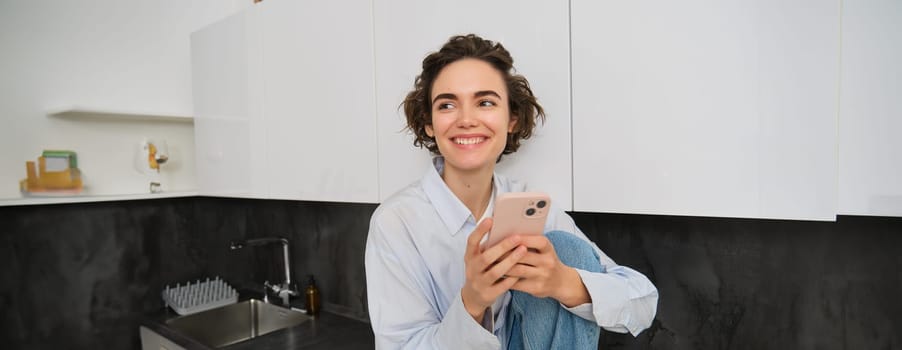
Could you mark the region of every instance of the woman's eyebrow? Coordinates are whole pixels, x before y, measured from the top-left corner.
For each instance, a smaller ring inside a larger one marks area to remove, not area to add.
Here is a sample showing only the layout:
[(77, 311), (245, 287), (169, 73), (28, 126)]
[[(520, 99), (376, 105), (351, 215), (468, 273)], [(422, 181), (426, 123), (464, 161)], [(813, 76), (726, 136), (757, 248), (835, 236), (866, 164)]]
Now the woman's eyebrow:
[(442, 99), (446, 99), (455, 100), (456, 102), (457, 98), (456, 95), (449, 93), (443, 93), (438, 95), (433, 99), (432, 103), (434, 104), (437, 100)]
[[(500, 99), (502, 97), (498, 93), (492, 90), (485, 90), (481, 91), (474, 92), (474, 97), (478, 98), (479, 97), (489, 96), (493, 96)], [(443, 93), (438, 95), (434, 98), (432, 103), (434, 104), (437, 100), (442, 99), (447, 99), (456, 101), (458, 97), (454, 94), (448, 93)]]
[(474, 97), (493, 96), (494, 96), (500, 99), (501, 97), (498, 93), (492, 90), (485, 90), (483, 91), (479, 91), (475, 93), (474, 92)]

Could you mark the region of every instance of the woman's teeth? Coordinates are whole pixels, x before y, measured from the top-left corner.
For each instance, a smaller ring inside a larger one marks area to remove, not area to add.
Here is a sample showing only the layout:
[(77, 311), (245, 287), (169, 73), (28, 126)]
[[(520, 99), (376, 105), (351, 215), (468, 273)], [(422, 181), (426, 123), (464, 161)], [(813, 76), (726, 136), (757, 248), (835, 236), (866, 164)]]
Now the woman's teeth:
[(473, 137), (469, 138), (455, 138), (454, 141), (455, 143), (463, 145), (468, 145), (480, 143), (484, 141), (486, 139), (483, 137)]

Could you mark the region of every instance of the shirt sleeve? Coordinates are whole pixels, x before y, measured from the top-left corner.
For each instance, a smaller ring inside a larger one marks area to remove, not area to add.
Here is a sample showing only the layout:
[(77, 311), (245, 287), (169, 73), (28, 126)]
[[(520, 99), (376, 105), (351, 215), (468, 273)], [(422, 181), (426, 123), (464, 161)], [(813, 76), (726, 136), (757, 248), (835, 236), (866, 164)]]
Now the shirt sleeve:
[(592, 302), (565, 309), (585, 319), (596, 322), (599, 326), (607, 330), (620, 333), (630, 333), (635, 336), (650, 326), (656, 314), (658, 298), (658, 292), (656, 288), (643, 274), (628, 267), (618, 265), (602, 251), (577, 227), (570, 216), (562, 211), (556, 217), (554, 229), (570, 232), (589, 243), (597, 253), (604, 272), (597, 273), (576, 269), (591, 298)]
[(470, 316), (463, 305), (459, 290), (443, 317), (430, 289), (428, 274), (419, 258), (411, 241), (407, 239), (402, 224), (395, 231), (386, 231), (384, 227), (396, 225), (383, 225), (377, 217), (378, 213), (372, 219), (367, 240), (365, 258), (368, 304), (371, 323), (374, 332), (376, 349), (500, 349), (499, 339)]

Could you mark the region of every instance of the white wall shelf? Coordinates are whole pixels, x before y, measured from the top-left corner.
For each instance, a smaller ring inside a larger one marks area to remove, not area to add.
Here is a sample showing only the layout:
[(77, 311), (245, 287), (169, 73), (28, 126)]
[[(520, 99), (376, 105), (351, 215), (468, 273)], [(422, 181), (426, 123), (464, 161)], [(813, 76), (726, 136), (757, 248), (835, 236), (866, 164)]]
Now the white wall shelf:
[(129, 110), (102, 108), (93, 106), (67, 105), (54, 108), (48, 109), (46, 115), (53, 117), (76, 119), (102, 119), (106, 120), (115, 119), (129, 121), (153, 121), (168, 122), (193, 123), (193, 116), (157, 111), (149, 111)]
[(43, 205), (48, 204), (81, 203), (98, 202), (154, 199), (167, 198), (192, 197), (199, 195), (194, 191), (181, 191), (179, 192), (170, 192), (137, 194), (113, 195), (83, 195), (52, 197), (26, 197), (15, 199), (8, 199), (0, 200), (0, 207), (9, 206)]

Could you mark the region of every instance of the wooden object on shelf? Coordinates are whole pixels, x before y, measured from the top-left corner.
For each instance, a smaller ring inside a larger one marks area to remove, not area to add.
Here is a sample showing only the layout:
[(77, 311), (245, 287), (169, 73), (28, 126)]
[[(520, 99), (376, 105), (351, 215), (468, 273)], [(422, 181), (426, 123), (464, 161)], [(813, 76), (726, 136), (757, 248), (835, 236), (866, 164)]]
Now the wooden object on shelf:
[(26, 161), (26, 178), (20, 181), (20, 190), (24, 196), (45, 196), (74, 195), (80, 194), (83, 189), (83, 185), (80, 171), (77, 167), (77, 157), (75, 152), (66, 150), (45, 150), (37, 162), (37, 171), (35, 167), (35, 161)]

